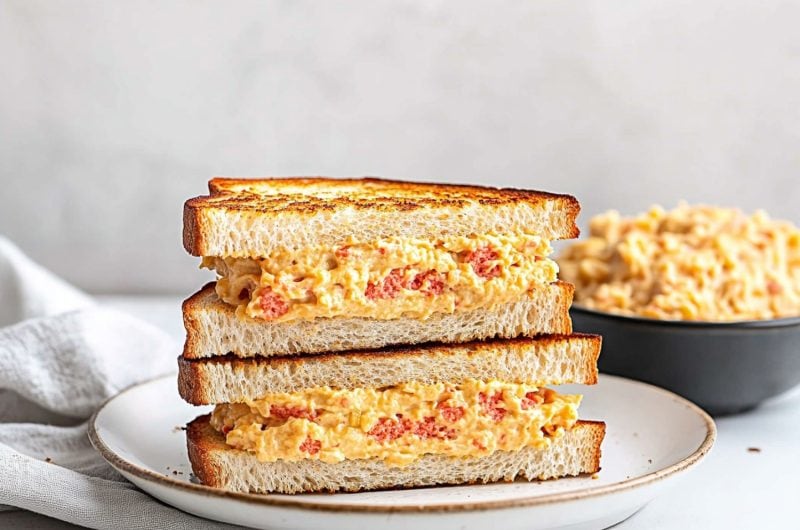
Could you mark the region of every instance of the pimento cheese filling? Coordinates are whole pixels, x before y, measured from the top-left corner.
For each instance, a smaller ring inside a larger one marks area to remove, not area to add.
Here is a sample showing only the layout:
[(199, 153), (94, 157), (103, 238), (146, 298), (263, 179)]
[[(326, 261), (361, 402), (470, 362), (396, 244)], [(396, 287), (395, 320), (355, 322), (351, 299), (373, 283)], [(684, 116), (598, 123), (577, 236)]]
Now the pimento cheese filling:
[(434, 313), (449, 313), (491, 306), (513, 300), (537, 285), (555, 282), (558, 271), (558, 265), (547, 257), (552, 251), (550, 243), (537, 235), (514, 234), (443, 238), (438, 240), (390, 239), (369, 243), (348, 243), (336, 247), (322, 246), (293, 251), (282, 251), (265, 258), (237, 258), (203, 257), (202, 266), (216, 271), (219, 275), (216, 290), (222, 300), (236, 306), (238, 316), (274, 321), (328, 317), (343, 315), (384, 319), (404, 317), (424, 319)]
[(427, 454), (437, 454), (455, 457), (480, 457), (499, 450), (516, 451), (525, 447), (544, 448), (575, 424), (581, 395), (563, 395), (549, 389), (528, 385), (489, 381), (468, 380), (460, 384), (425, 384), (413, 382), (382, 389), (361, 388), (350, 390), (340, 390), (323, 387), (287, 394), (272, 394), (258, 400), (241, 403), (217, 405), (211, 417), (211, 426), (225, 435), (226, 443), (234, 448), (251, 452), (262, 462), (316, 459), (329, 463), (350, 459), (378, 458), (391, 466), (404, 466)]

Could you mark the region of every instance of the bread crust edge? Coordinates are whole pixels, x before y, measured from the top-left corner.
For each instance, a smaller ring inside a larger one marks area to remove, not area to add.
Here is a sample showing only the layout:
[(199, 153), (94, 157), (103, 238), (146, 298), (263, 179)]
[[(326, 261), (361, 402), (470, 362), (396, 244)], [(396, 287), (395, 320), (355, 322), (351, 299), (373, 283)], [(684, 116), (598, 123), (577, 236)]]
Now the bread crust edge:
[(444, 189), (453, 189), (482, 191), (491, 190), (499, 194), (506, 193), (518, 201), (525, 201), (531, 206), (542, 200), (551, 200), (560, 201), (568, 222), (568, 230), (558, 238), (563, 239), (571, 239), (579, 237), (580, 231), (576, 221), (580, 211), (580, 203), (574, 196), (567, 194), (560, 194), (543, 191), (507, 187), (503, 188), (465, 184), (431, 183), (408, 181), (403, 181), (373, 177), (342, 179), (335, 179), (322, 177), (237, 178), (215, 177), (208, 182), (209, 194), (193, 197), (185, 201), (183, 212), (183, 227), (182, 236), (184, 249), (191, 255), (199, 257), (209, 254), (203, 233), (208, 229), (203, 213), (216, 206), (207, 204), (207, 199), (225, 194), (225, 184), (250, 183), (257, 184), (261, 183), (290, 184), (301, 182), (308, 185), (323, 185), (333, 180), (338, 182), (355, 184), (367, 182), (389, 184), (409, 189), (433, 185), (440, 186)]
[[(215, 290), (215, 281), (207, 283), (198, 291), (185, 300), (182, 305), (182, 313), (186, 337), (184, 342), (183, 355), (184, 359), (206, 359), (212, 357), (200, 351), (200, 342), (199, 338), (203, 332), (203, 326), (196, 315), (205, 308), (206, 299), (213, 299), (210, 303), (214, 310), (221, 311), (229, 318), (234, 319), (238, 318), (233, 307), (218, 299)], [(559, 280), (553, 283), (561, 291), (555, 313), (558, 319), (556, 326), (564, 332), (560, 334), (565, 336), (572, 333), (572, 322), (569, 314), (569, 310), (574, 294), (574, 285), (563, 281)], [(280, 326), (281, 323), (264, 322), (253, 320), (248, 323), (266, 326)], [(535, 333), (523, 333), (522, 338), (542, 337), (548, 335), (534, 332)], [(249, 355), (240, 355), (235, 352), (215, 352), (216, 355), (221, 356), (231, 353), (242, 358), (253, 358)], [(291, 355), (321, 355), (325, 352), (308, 351)], [(513, 340), (520, 337), (511, 338), (507, 337), (498, 337), (504, 340)], [(257, 355), (254, 357), (273, 357), (277, 355)], [(348, 317), (333, 317), (339, 319), (347, 319)], [(468, 344), (468, 341), (455, 344)], [(382, 346), (381, 350), (388, 349)], [(335, 350), (339, 352), (347, 350)]]

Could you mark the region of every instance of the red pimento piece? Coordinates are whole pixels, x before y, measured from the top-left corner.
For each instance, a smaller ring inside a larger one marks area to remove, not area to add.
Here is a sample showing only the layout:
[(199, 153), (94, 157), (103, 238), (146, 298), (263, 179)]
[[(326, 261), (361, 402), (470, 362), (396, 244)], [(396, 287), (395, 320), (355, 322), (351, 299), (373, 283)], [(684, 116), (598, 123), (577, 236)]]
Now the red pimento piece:
[(344, 246), (337, 249), (336, 249), (334, 253), (337, 258), (346, 258), (349, 256), (350, 248), (349, 246)]
[(398, 419), (382, 418), (368, 431), (368, 435), (372, 436), (378, 441), (382, 443), (389, 441), (393, 441), (405, 434), (413, 428), (413, 421), (399, 417)]
[(397, 414), (397, 419), (387, 418), (381, 418), (367, 434), (373, 437), (379, 442), (383, 443), (393, 441), (409, 433), (414, 434), (424, 439), (432, 438), (445, 439), (451, 439), (455, 438), (456, 434), (455, 430), (443, 425), (437, 424), (435, 417), (428, 417), (423, 420), (415, 422), (411, 420), (402, 418), (402, 415)]
[(373, 300), (379, 297), (379, 289), (376, 284), (372, 283), (373, 282), (368, 282), (365, 292), (366, 299)]
[(270, 416), (281, 420), (285, 420), (289, 418), (303, 418), (311, 421), (315, 420), (318, 415), (317, 411), (313, 410), (309, 410), (305, 408), (273, 404), (270, 407)]
[(491, 396), (487, 396), (483, 391), (479, 395), (479, 401), (482, 406), (484, 412), (494, 421), (498, 422), (502, 420), (508, 411), (504, 408), (498, 405), (503, 402), (503, 392), (499, 391)]
[(414, 427), (414, 434), (424, 439), (432, 438), (445, 439), (453, 439), (455, 436), (455, 430), (442, 425), (437, 424), (434, 417), (426, 417), (424, 420), (418, 421)]
[(267, 320), (271, 320), (281, 317), (289, 311), (289, 305), (285, 299), (268, 288), (263, 290), (260, 297), (260, 305), (264, 313), (263, 318)]
[(445, 274), (432, 269), (415, 275), (411, 280), (406, 280), (405, 275), (408, 267), (394, 269), (382, 280), (378, 282), (369, 282), (365, 291), (365, 295), (369, 300), (382, 299), (393, 299), (398, 295), (401, 289), (419, 290), (431, 295), (437, 295), (443, 293), (445, 286)]
[(437, 408), (444, 419), (449, 422), (453, 423), (459, 421), (464, 415), (465, 411), (463, 407), (454, 407), (446, 405), (442, 402), (437, 405)]
[(400, 290), (404, 285), (404, 280), (405, 268), (396, 268), (391, 271), (383, 280), (377, 283), (369, 282), (365, 291), (365, 295), (369, 300), (380, 299), (392, 299), (396, 297)]
[(445, 283), (445, 274), (432, 269), (422, 273), (418, 273), (409, 284), (407, 288), (414, 290), (420, 290), (430, 295), (439, 295), (444, 291)]
[(499, 276), (501, 272), (499, 265), (489, 263), (498, 259), (499, 257), (498, 253), (491, 247), (487, 246), (478, 249), (467, 254), (465, 260), (472, 265), (473, 269), (477, 275), (487, 279), (493, 278)]
[(221, 430), (222, 430), (223, 435), (227, 435), (233, 428), (232, 426), (224, 425)]
[(767, 285), (767, 290), (770, 295), (776, 295), (781, 294), (783, 290), (781, 285), (777, 282), (773, 280), (768, 280)]
[(536, 392), (528, 392), (525, 396), (521, 401), (521, 408), (524, 410), (531, 408), (544, 403), (544, 399), (541, 395)]
[(315, 455), (320, 451), (321, 447), (321, 441), (312, 439), (309, 435), (299, 447), (300, 450), (308, 453), (311, 455)]

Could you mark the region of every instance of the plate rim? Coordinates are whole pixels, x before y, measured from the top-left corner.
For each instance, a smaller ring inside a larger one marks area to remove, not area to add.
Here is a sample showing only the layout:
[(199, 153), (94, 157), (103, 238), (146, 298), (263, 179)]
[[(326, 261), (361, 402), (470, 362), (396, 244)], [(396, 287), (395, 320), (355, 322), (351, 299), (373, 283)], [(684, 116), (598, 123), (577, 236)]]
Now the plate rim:
[(709, 453), (715, 441), (717, 433), (716, 425), (710, 415), (697, 405), (679, 395), (655, 385), (611, 374), (600, 374), (604, 378), (617, 379), (659, 392), (685, 406), (703, 420), (706, 428), (706, 434), (702, 442), (690, 455), (671, 465), (637, 477), (602, 486), (585, 488), (575, 491), (509, 499), (463, 503), (447, 503), (428, 505), (412, 505), (396, 506), (388, 505), (374, 506), (359, 504), (331, 504), (304, 500), (275, 499), (269, 494), (240, 493), (171, 478), (128, 461), (112, 450), (102, 439), (97, 430), (97, 420), (102, 411), (113, 401), (136, 388), (175, 376), (175, 373), (151, 378), (129, 386), (104, 401), (91, 416), (87, 425), (88, 437), (92, 445), (110, 465), (119, 471), (158, 485), (209, 497), (230, 499), (263, 506), (333, 512), (384, 513), (419, 513), (464, 512), (530, 507), (575, 501), (605, 496), (655, 483), (695, 466)]

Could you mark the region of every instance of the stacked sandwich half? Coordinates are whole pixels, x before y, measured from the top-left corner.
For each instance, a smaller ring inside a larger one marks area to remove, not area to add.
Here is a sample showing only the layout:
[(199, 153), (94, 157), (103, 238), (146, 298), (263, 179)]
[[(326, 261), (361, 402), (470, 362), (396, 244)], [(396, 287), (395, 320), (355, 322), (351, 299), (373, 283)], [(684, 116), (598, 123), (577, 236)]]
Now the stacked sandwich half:
[(572, 334), (568, 312), (573, 287), (557, 280), (557, 266), (549, 257), (551, 240), (577, 236), (578, 203), (573, 197), (532, 191), (372, 180), (295, 179), (212, 179), (209, 195), (188, 200), (184, 212), (184, 247), (219, 277), (183, 303), (187, 340), (179, 364), (179, 391), (190, 404), (216, 404), (212, 413), (195, 419), (187, 428), (188, 450), (195, 475), (207, 485), (243, 492), (359, 491), (373, 489), (558, 477), (598, 471), (604, 423), (578, 420), (577, 409), (582, 396), (560, 394), (544, 385), (596, 382), (600, 337)]

